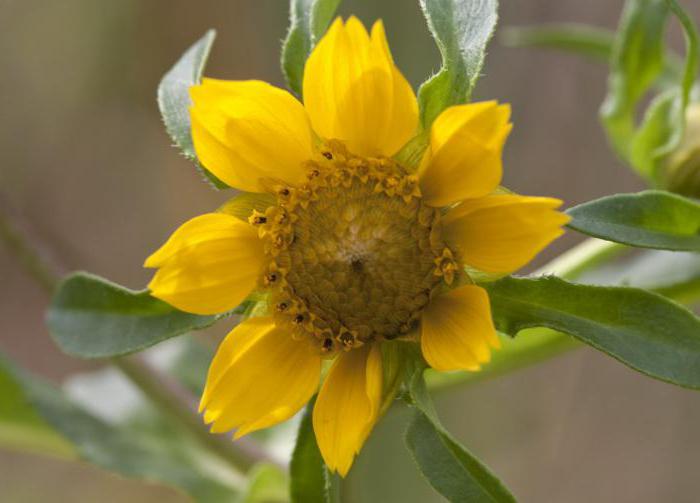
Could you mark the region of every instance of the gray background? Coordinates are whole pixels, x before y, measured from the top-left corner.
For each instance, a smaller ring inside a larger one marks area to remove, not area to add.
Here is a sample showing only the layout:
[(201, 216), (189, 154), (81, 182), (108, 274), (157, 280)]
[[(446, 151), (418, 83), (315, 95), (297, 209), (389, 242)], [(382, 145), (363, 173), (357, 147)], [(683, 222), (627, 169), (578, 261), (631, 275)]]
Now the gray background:
[[(132, 287), (143, 287), (150, 275), (140, 267), (144, 258), (182, 221), (218, 206), (228, 195), (210, 190), (171, 145), (159, 119), (154, 96), (159, 79), (184, 49), (211, 26), (220, 31), (206, 74), (229, 79), (258, 78), (282, 85), (278, 62), (279, 46), (286, 29), (287, 5), (283, 0), (184, 1), (0, 0), (0, 191), (35, 234), (55, 251), (53, 257), (72, 269), (86, 269)], [(494, 469), (524, 502), (695, 502), (700, 495), (700, 397), (694, 393), (650, 380), (593, 351), (583, 350), (471, 389), (447, 392), (438, 399), (446, 426)], [(597, 108), (605, 92), (605, 68), (562, 53), (506, 48), (495, 39), (475, 97), (502, 100), (513, 104), (515, 128), (505, 150), (505, 185), (524, 194), (561, 196), (570, 205), (613, 192), (639, 190), (641, 182), (612, 157), (597, 121)], [(0, 500), (10, 502), (116, 502), (185, 501), (172, 490), (120, 479), (92, 467), (0, 451)], [(74, 371), (97, 367), (61, 355), (49, 339), (42, 319), (47, 299), (0, 245), (0, 349), (30, 369), (57, 381)], [(406, 417), (399, 410), (384, 421), (365, 448), (346, 486), (347, 502), (440, 501), (420, 478), (400, 443)], [(415, 1), (346, 1), (342, 13), (356, 12), (367, 23), (382, 16), (397, 63), (417, 86), (439, 63)], [(503, 0), (500, 27), (574, 20), (614, 28), (623, 2), (619, 0)], [(566, 235), (548, 251), (550, 255), (576, 243), (577, 237)], [(700, 20), (700, 7), (686, 0), (695, 16)]]

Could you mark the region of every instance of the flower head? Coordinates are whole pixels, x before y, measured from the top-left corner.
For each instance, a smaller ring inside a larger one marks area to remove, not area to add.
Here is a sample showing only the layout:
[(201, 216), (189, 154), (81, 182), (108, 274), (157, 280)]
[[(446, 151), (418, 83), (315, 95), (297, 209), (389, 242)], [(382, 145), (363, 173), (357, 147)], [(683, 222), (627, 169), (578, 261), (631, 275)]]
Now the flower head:
[(427, 147), (416, 170), (392, 158), (418, 131), (418, 105), (413, 91), (392, 61), (381, 21), (369, 33), (355, 17), (344, 23), (338, 18), (307, 60), (303, 84), (304, 104), (283, 90), (259, 81), (230, 82), (207, 79), (191, 89), (192, 137), (200, 163), (233, 188), (257, 194), (241, 194), (219, 212), (199, 216), (182, 225), (145, 263), (158, 269), (150, 285), (152, 294), (183, 310), (200, 314), (225, 313), (257, 290), (264, 294), (265, 303), (226, 337), (212, 362), (200, 406), (215, 433), (234, 430), (237, 437), (292, 417), (317, 391), (324, 361), (332, 361), (315, 403), (313, 422), (320, 450), (329, 468), (345, 475), (379, 416), (387, 396), (381, 347), (397, 339), (419, 342), (426, 363), (437, 370), (477, 370), (490, 359), (491, 349), (499, 346), (486, 291), (474, 284), (464, 267), (504, 275), (521, 267), (559, 234), (567, 217), (556, 211), (560, 200), (499, 193), (502, 147), (511, 128), (509, 106), (490, 102), (454, 106), (444, 111), (431, 126)]

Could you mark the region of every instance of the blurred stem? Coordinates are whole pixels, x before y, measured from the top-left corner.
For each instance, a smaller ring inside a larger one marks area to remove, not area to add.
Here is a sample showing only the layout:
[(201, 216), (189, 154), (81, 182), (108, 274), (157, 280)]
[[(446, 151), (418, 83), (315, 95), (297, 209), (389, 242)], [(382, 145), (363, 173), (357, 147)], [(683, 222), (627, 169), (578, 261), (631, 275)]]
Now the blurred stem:
[(4, 206), (0, 199), (0, 238), (7, 246), (10, 252), (18, 259), (21, 264), (30, 274), (45, 290), (50, 292), (54, 290), (57, 284), (57, 278), (46, 264), (45, 260), (38, 251), (30, 248), (18, 230), (10, 224), (9, 218), (6, 213)]
[[(238, 472), (245, 472), (257, 463), (264, 462), (280, 466), (278, 462), (272, 459), (256, 444), (244, 438), (234, 443), (227, 437), (210, 433), (196, 410), (196, 398), (177, 381), (153, 367), (143, 357), (136, 356), (116, 358), (110, 361), (161, 411), (185, 429), (207, 449), (225, 461)], [(9, 250), (19, 261), (32, 278), (51, 296), (60, 278), (60, 274), (44, 259), (44, 254), (40, 253), (41, 247), (28, 239), (25, 232), (21, 232), (12, 222), (10, 209), (0, 197), (0, 240), (6, 244)]]

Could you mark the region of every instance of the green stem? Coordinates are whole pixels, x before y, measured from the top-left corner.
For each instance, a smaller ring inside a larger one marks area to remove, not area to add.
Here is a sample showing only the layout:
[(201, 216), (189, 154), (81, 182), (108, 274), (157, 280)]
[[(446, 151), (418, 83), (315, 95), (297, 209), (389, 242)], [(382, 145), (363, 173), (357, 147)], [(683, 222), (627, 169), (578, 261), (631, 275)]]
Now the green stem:
[[(163, 374), (148, 364), (144, 359), (137, 356), (112, 359), (111, 361), (157, 408), (186, 430), (206, 448), (228, 463), (235, 471), (245, 472), (254, 465), (260, 462), (280, 464), (273, 460), (255, 444), (244, 439), (239, 440), (234, 444), (229, 438), (210, 433), (195, 409), (196, 400), (190, 393), (171, 377)], [(59, 282), (59, 276), (38, 251), (36, 247), (26, 239), (24, 234), (11, 224), (4, 206), (0, 206), (0, 240), (5, 242), (9, 249), (17, 258), (31, 276), (50, 296)]]

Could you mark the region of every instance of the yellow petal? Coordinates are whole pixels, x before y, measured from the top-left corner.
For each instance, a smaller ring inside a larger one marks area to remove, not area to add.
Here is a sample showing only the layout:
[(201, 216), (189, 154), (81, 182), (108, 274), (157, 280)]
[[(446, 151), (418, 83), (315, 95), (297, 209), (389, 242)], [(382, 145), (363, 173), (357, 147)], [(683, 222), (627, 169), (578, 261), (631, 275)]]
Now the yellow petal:
[(223, 341), (211, 365), (199, 410), (205, 410), (205, 422), (212, 423), (211, 432), (224, 432), (236, 429), (235, 438), (259, 429), (268, 427), (290, 418), (308, 401), (318, 387), (321, 367), (321, 358), (306, 340), (296, 341), (288, 331), (277, 326), (271, 317), (248, 319), (232, 330)]
[(312, 157), (313, 138), (308, 119), (301, 103), (286, 91), (260, 81), (227, 81), (204, 79), (201, 85), (190, 88), (193, 104), (190, 110), (194, 146), (199, 160), (208, 170), (232, 187), (247, 191), (258, 192), (266, 191), (260, 179), (276, 178), (291, 184), (299, 183), (304, 179), (305, 171), (303, 163)]
[(500, 344), (492, 320), (488, 295), (482, 287), (467, 285), (452, 290), (433, 299), (423, 313), (421, 323), (421, 345), (423, 356), (431, 367), (439, 371), (462, 370), (479, 370), (481, 365), (490, 361), (490, 347), (499, 348)]
[(233, 216), (214, 212), (193, 218), (176, 230), (164, 245), (146, 260), (145, 267), (159, 268), (148, 287), (153, 295), (184, 311), (199, 314), (212, 314), (224, 312), (237, 306), (254, 289), (263, 269), (265, 259), (262, 241), (258, 237), (256, 229)]
[(335, 361), (320, 390), (313, 413), (313, 425), (320, 451), (329, 469), (337, 472), (342, 476), (346, 475), (378, 417), (382, 391), (382, 379), (381, 350), (378, 344), (369, 344), (342, 354)]
[(510, 273), (522, 267), (551, 242), (563, 233), (562, 226), (570, 220), (568, 216), (555, 210), (563, 203), (558, 199), (542, 197), (530, 197), (514, 195), (493, 195), (481, 198), (465, 201), (450, 211), (443, 220), (445, 237), (449, 243), (457, 248), (466, 264), (482, 271), (493, 273)]
[(433, 206), (446, 206), (468, 198), (481, 197), (490, 193), (499, 185), (502, 175), (502, 151), (504, 143), (511, 129), (509, 105), (499, 105), (494, 101), (490, 101), (450, 107), (441, 113), (431, 127), (430, 146), (423, 159), (419, 173), (421, 191), (426, 202)]
[(304, 103), (316, 133), (326, 139), (338, 139), (344, 142), (351, 152), (364, 156), (392, 156), (415, 134), (418, 124), (418, 112), (417, 101), (410, 85), (396, 67), (389, 51), (382, 22), (378, 21), (373, 25), (371, 37), (357, 17), (350, 17), (345, 24), (338, 18), (312, 52), (306, 63), (303, 83)]

